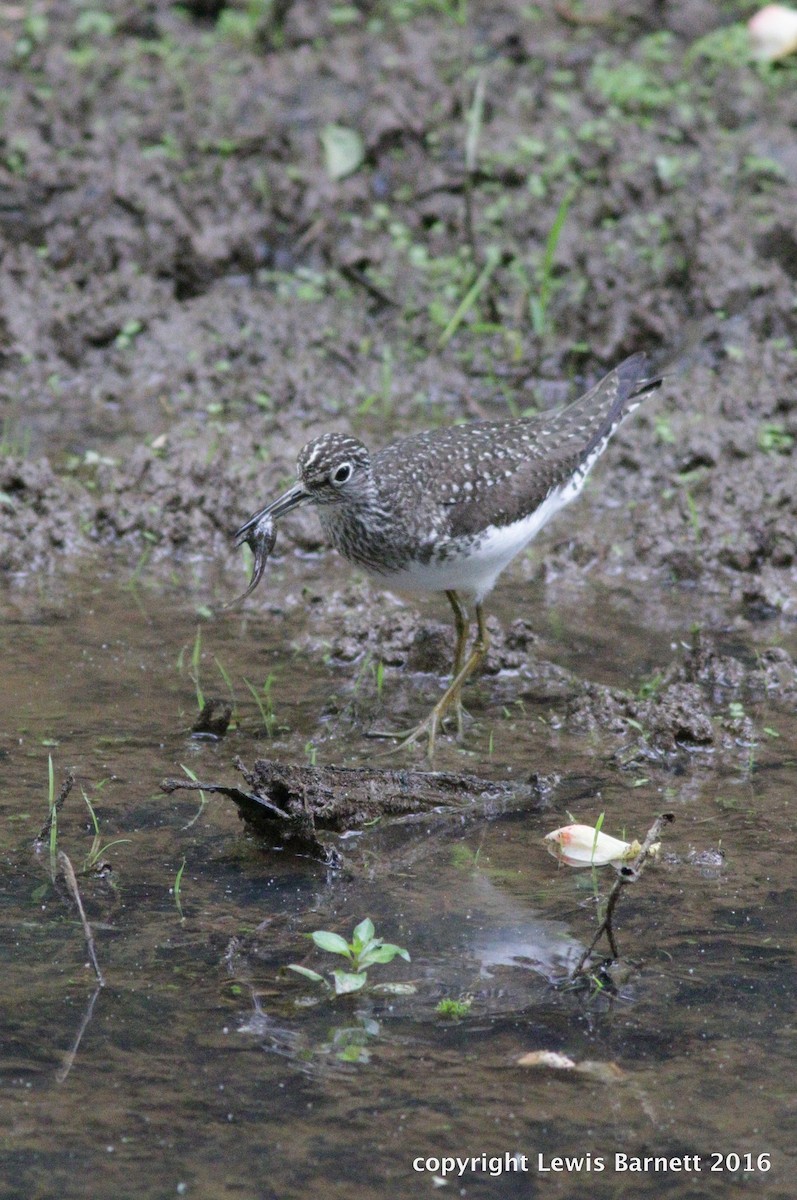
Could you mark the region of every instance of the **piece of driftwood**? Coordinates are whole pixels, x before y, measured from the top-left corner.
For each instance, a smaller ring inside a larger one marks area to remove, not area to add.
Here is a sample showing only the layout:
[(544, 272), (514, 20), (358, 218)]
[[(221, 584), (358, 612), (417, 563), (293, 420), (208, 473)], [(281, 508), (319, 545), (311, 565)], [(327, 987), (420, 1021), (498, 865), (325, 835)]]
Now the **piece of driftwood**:
[(533, 785), (489, 781), (476, 776), (451, 773), (392, 769), (307, 766), (258, 759), (250, 770), (237, 758), (234, 763), (246, 782), (247, 788), (183, 779), (165, 779), (160, 786), (167, 794), (179, 790), (198, 790), (226, 795), (234, 802), (244, 823), (260, 834), (298, 841), (330, 863), (340, 858), (319, 840), (319, 832), (341, 833), (358, 830), (385, 817), (413, 820), (437, 812), (466, 812), (483, 817), (534, 797)]

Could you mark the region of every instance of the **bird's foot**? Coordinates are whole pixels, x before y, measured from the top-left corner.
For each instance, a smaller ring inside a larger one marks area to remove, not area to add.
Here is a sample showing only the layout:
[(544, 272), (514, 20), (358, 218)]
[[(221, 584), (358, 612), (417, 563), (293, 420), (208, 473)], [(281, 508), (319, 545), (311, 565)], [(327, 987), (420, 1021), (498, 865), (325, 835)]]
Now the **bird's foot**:
[(461, 741), (463, 734), (463, 711), (460, 699), (452, 702), (446, 693), (423, 721), (408, 731), (370, 730), (367, 737), (383, 739), (397, 739), (399, 744), (385, 751), (385, 755), (395, 754), (427, 737), (427, 756), (429, 760), (433, 758), (437, 733), (450, 716), (455, 716), (457, 725), (457, 738)]
[(392, 753), (412, 745), (423, 738), (427, 738), (427, 756), (430, 761), (433, 757), (437, 732), (449, 712), (456, 717), (458, 737), (461, 739), (463, 731), (463, 710), (461, 700), (462, 687), (472, 674), (479, 669), (485, 657), (488, 646), (488, 639), (483, 617), (481, 606), (477, 604), (478, 628), (478, 635), (470, 655), (464, 665), (460, 665), (461, 653), (457, 653), (454, 678), (436, 704), (427, 718), (406, 734), (395, 734), (372, 732), (369, 736), (384, 737), (401, 737), (399, 744), (387, 753)]

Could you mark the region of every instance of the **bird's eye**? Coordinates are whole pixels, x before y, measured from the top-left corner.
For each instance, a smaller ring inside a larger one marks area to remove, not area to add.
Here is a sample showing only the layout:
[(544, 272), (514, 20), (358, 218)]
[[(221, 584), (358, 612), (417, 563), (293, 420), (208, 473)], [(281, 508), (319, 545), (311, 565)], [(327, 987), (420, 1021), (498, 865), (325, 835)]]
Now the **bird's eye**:
[(337, 484), (342, 484), (348, 481), (352, 472), (351, 464), (347, 463), (344, 463), (335, 470), (332, 476), (332, 481)]

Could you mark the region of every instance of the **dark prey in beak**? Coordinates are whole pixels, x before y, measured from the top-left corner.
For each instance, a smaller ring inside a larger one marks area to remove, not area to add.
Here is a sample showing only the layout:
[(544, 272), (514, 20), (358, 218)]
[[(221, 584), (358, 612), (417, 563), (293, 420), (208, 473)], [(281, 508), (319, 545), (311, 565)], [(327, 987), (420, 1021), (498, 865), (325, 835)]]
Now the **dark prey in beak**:
[(273, 551), (276, 541), (275, 519), (283, 515), (306, 498), (306, 493), (300, 485), (296, 485), (276, 500), (252, 516), (235, 534), (235, 547), (248, 543), (254, 557), (251, 577), (247, 588), (241, 595), (224, 607), (230, 608), (239, 604), (250, 595), (262, 578), (267, 561)]

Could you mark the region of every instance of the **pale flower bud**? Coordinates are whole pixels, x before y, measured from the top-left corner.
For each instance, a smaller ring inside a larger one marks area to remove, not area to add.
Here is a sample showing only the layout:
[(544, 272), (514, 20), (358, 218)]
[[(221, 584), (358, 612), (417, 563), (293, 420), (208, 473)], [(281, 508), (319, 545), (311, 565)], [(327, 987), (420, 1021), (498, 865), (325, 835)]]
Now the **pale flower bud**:
[(797, 11), (784, 5), (770, 4), (760, 10), (748, 22), (748, 30), (754, 55), (763, 61), (772, 62), (787, 56), (797, 50)]
[(561, 862), (573, 867), (603, 866), (612, 863), (617, 864), (635, 858), (642, 848), (638, 842), (629, 843), (600, 832), (594, 827), (581, 824), (572, 824), (553, 831), (544, 837), (544, 843), (551, 854)]

